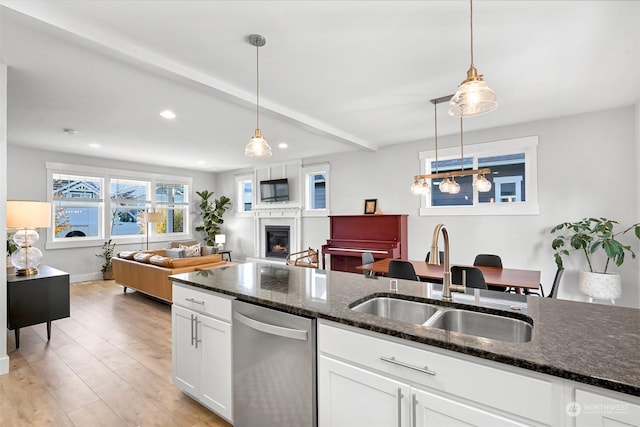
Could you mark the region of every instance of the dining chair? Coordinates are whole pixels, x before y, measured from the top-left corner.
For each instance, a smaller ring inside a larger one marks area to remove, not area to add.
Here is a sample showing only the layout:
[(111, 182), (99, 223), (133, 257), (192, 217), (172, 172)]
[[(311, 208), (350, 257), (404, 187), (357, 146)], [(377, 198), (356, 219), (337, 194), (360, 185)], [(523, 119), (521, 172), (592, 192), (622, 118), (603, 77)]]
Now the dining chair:
[(468, 288), (488, 289), (487, 285), (485, 281), (484, 276), (481, 270), (477, 268), (473, 267), (463, 266), (451, 266), (451, 278), (452, 284), (463, 284), (463, 271), (466, 276), (464, 280), (465, 286)]
[[(363, 252), (361, 255), (362, 263), (363, 265), (372, 263), (375, 261), (373, 256), (372, 253), (368, 252)], [(363, 269), (363, 274), (366, 276), (372, 276), (374, 275), (373, 271), (367, 269)]]
[(392, 278), (405, 279), (410, 280), (419, 281), (419, 279), (412, 264), (410, 262), (398, 260), (391, 260), (389, 263), (388, 273), (388, 277)]
[(565, 269), (563, 268), (558, 268), (554, 279), (552, 287), (550, 291), (549, 295), (546, 296), (549, 298), (557, 298), (557, 295), (561, 279), (563, 275)]
[[(475, 258), (473, 265), (476, 266), (485, 266), (489, 267), (504, 268), (500, 256), (492, 254), (478, 254)], [(500, 286), (495, 286), (489, 285), (487, 289), (495, 291), (504, 292), (511, 290), (507, 288)]]
[[(439, 251), (439, 262), (442, 263), (444, 262), (444, 251)], [(430, 258), (430, 251), (428, 251), (426, 255), (425, 262), (429, 262)]]

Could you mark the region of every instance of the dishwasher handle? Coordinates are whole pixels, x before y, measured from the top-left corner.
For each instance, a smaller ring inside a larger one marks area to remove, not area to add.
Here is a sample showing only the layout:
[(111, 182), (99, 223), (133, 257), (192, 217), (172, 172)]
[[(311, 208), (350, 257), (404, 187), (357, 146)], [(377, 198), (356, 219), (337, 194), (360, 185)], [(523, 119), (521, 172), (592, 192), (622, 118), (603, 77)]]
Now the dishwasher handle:
[(250, 318), (235, 311), (233, 314), (234, 319), (253, 329), (266, 333), (287, 338), (296, 339), (306, 341), (308, 337), (308, 332), (304, 330), (295, 329), (277, 326), (270, 324), (261, 322)]

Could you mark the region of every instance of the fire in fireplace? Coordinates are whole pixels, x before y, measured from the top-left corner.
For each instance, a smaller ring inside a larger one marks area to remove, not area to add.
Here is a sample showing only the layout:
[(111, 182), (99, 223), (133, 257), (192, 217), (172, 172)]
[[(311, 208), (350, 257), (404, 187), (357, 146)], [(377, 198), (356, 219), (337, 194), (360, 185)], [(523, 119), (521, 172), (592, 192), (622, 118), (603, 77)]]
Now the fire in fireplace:
[(289, 253), (290, 241), (290, 226), (265, 226), (265, 241), (266, 245), (265, 252), (265, 257), (272, 258), (286, 258)]

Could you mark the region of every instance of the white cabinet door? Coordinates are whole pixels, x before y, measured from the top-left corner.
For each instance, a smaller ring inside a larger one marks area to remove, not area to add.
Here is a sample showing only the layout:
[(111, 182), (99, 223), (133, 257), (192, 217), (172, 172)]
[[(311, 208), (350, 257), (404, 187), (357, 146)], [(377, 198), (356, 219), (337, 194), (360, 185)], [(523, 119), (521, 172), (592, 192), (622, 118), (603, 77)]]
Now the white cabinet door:
[(173, 382), (186, 392), (194, 396), (197, 395), (200, 378), (200, 360), (201, 352), (195, 348), (193, 341), (195, 330), (194, 312), (172, 304), (172, 364)]
[(412, 388), (410, 397), (413, 415), (415, 420), (411, 427), (458, 427), (481, 426), (504, 427), (524, 426), (526, 425), (495, 414), (491, 412), (468, 405), (458, 400), (453, 400), (438, 394)]
[(409, 389), (407, 385), (357, 367), (336, 360), (325, 356), (319, 356), (318, 361), (318, 409), (319, 427), (397, 427), (409, 426)]
[(202, 362), (201, 387), (200, 396), (202, 403), (227, 419), (231, 420), (232, 414), (232, 391), (231, 338), (231, 324), (205, 316), (197, 315), (198, 329), (198, 338), (202, 340), (198, 345)]
[(622, 400), (601, 394), (576, 388), (575, 391), (575, 400), (567, 410), (570, 416), (575, 419), (575, 427), (610, 426), (620, 427), (627, 426), (640, 426), (640, 399), (630, 395), (628, 400)]

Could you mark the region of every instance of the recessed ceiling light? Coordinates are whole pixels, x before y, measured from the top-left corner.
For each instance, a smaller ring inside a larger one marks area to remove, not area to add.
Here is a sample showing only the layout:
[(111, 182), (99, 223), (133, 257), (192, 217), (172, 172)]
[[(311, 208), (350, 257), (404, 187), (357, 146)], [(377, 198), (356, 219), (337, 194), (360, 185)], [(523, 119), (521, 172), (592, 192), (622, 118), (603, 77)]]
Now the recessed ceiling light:
[(282, 149), (288, 148), (288, 144), (284, 142), (282, 142), (278, 144), (278, 147)]
[(78, 131), (74, 129), (70, 128), (64, 128), (63, 131), (65, 134), (70, 135), (74, 135), (78, 134)]
[(90, 148), (94, 148), (95, 149), (100, 148), (100, 144), (96, 143), (90, 143), (89, 146)]
[(170, 110), (165, 110), (160, 113), (160, 114), (163, 118), (172, 120), (176, 118), (176, 116), (174, 112)]
[(206, 162), (202, 160), (200, 160), (196, 163), (199, 165), (201, 165), (201, 166), (206, 164)]

